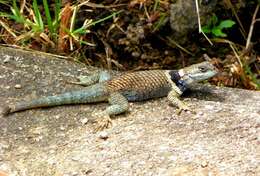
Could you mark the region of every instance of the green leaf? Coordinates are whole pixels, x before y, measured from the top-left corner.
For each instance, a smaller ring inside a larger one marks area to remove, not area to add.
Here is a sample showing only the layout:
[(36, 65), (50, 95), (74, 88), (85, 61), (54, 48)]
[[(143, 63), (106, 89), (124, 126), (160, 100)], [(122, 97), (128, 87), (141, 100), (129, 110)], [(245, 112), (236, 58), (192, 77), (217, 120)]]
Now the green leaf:
[(215, 14), (211, 17), (210, 21), (210, 25), (211, 25), (215, 26), (218, 22), (218, 18)]
[(211, 33), (211, 28), (208, 26), (203, 26), (202, 29), (203, 32), (206, 33)]
[(230, 20), (224, 20), (223, 22), (222, 20), (218, 26), (220, 29), (226, 28), (230, 28), (236, 23), (234, 21)]
[(215, 26), (212, 30), (213, 35), (215, 35), (217, 37), (226, 37), (227, 35), (228, 34), (223, 33), (221, 29), (222, 28), (216, 27)]

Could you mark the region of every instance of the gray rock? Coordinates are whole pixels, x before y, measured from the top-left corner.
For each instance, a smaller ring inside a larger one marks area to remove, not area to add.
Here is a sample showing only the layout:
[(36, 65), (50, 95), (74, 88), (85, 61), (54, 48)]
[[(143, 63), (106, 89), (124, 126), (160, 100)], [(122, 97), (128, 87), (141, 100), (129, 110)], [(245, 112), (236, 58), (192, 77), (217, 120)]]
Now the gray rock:
[[(260, 110), (260, 96), (259, 92), (228, 88), (220, 88), (212, 86), (197, 85), (192, 88), (193, 92), (185, 96), (185, 102), (197, 111), (197, 115), (184, 113), (179, 116), (175, 115), (176, 109), (168, 104), (166, 98), (137, 103), (131, 103), (131, 112), (118, 116), (113, 121), (113, 126), (105, 131), (110, 135), (106, 140), (100, 139), (98, 134), (93, 133), (92, 123), (82, 124), (81, 119), (89, 118), (93, 110), (99, 111), (105, 108), (106, 104), (64, 106), (44, 109), (37, 109), (25, 111), (0, 118), (0, 172), (6, 173), (13, 176), (24, 176), (39, 175), (43, 176), (62, 175), (89, 175), (93, 176), (106, 175), (213, 175), (255, 175), (259, 174), (260, 149), (259, 140), (260, 132), (259, 128)], [(0, 56), (9, 55), (11, 60), (7, 63), (0, 60), (0, 103), (13, 103), (20, 100), (46, 95), (54, 94), (74, 89), (82, 89), (77, 85), (66, 84), (67, 79), (73, 81), (76, 76), (97, 70), (91, 67), (85, 67), (80, 64), (56, 58), (48, 55), (0, 47)], [(21, 89), (15, 89), (13, 85), (22, 84)], [(61, 130), (61, 126), (67, 127)]]
[[(171, 27), (174, 31), (173, 36), (176, 42), (180, 44), (182, 44), (186, 42), (188, 38), (187, 39), (188, 34), (194, 31), (198, 32), (198, 16), (196, 11), (196, 7), (195, 0), (187, 0), (185, 1), (181, 0), (177, 0), (175, 3), (171, 4), (170, 13), (170, 21)], [(203, 1), (198, 0), (199, 4), (199, 8), (201, 24), (202, 26), (206, 24), (206, 23), (210, 18), (214, 10), (217, 3), (217, 0), (201, 0)]]

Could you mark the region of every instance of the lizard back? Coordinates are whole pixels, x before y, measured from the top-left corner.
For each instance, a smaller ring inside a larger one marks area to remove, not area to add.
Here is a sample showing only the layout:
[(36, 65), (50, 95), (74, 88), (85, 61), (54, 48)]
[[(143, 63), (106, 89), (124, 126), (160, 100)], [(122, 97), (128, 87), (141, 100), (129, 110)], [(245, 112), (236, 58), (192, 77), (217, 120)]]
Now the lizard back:
[(130, 101), (140, 101), (152, 98), (162, 97), (168, 94), (168, 93), (171, 89), (171, 85), (168, 80), (168, 79), (165, 74), (165, 71), (161, 70), (151, 70), (149, 71), (143, 71), (128, 73), (126, 73), (117, 77), (113, 78), (112, 80), (108, 81), (107, 88), (109, 92), (119, 92), (123, 95)]

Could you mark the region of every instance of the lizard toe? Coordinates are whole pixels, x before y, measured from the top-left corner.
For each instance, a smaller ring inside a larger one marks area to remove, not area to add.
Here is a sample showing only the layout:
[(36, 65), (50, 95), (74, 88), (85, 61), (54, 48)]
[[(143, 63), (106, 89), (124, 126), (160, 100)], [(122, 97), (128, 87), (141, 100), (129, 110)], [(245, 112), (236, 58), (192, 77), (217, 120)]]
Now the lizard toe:
[(98, 117), (95, 121), (96, 125), (95, 124), (94, 130), (95, 132), (105, 130), (103, 129), (108, 128), (112, 126), (112, 121), (108, 114), (103, 115), (105, 114), (101, 115), (103, 116)]

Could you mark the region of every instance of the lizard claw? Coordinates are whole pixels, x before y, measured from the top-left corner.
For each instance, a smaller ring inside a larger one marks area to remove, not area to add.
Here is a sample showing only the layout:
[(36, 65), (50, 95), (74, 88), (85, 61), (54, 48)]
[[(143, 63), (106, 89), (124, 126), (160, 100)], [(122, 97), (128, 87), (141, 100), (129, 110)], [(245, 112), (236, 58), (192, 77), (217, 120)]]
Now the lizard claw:
[(99, 116), (95, 121), (96, 124), (94, 130), (95, 132), (100, 131), (101, 131), (106, 128), (108, 128), (112, 125), (112, 121), (108, 114), (101, 114), (103, 115), (99, 115)]

